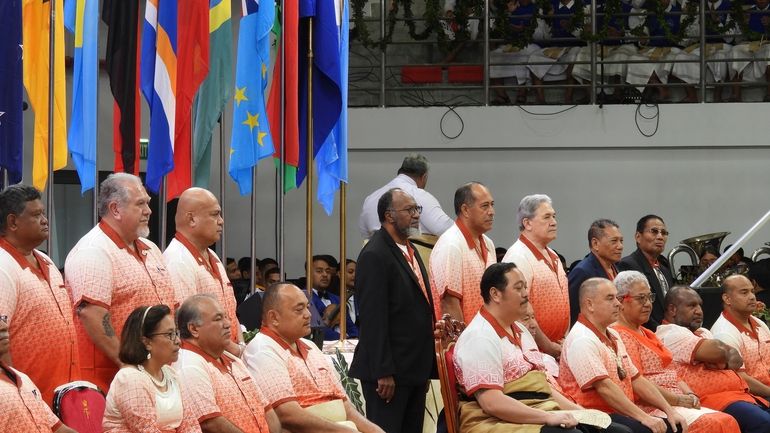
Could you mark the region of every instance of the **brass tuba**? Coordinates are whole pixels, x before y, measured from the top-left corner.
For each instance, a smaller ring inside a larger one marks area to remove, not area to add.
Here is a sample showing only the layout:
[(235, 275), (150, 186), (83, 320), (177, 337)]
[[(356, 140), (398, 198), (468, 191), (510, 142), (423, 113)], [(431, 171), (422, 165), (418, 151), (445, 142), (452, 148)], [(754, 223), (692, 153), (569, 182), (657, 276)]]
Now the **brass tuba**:
[(766, 242), (765, 245), (759, 248), (753, 252), (751, 258), (752, 262), (756, 262), (761, 255), (765, 254), (770, 255), (770, 242)]
[[(668, 259), (672, 270), (675, 274), (677, 282), (687, 284), (693, 281), (699, 275), (702, 270), (699, 269), (699, 259), (708, 246), (715, 248), (717, 252), (721, 251), (721, 244), (724, 239), (731, 232), (718, 232), (692, 237), (684, 240), (670, 251), (668, 255)], [(674, 256), (681, 252), (685, 252), (690, 256), (691, 262), (691, 266), (680, 266), (678, 273), (673, 260)]]

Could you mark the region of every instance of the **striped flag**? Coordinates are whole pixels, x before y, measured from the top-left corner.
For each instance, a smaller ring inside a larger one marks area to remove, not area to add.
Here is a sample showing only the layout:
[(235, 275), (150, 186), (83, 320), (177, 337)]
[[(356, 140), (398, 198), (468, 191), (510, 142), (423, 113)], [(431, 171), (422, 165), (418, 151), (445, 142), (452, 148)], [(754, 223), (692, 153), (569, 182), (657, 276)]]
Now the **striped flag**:
[[(33, 147), (33, 184), (40, 192), (45, 189), (48, 179), (49, 73), (49, 37), (51, 0), (23, 0), (23, 46), (26, 53), (23, 58), (24, 82), (35, 115)], [(54, 105), (53, 170), (59, 170), (67, 165), (67, 148), (66, 99), (64, 60), (64, 32), (63, 19), (55, 20), (54, 31), (54, 78), (53, 83)], [(63, 0), (55, 0), (57, 12), (63, 10)]]
[(213, 132), (215, 127), (226, 104), (232, 96), (233, 80), (233, 39), (231, 13), (231, 2), (227, 0), (210, 0), (209, 24), (210, 40), (209, 74), (199, 90), (194, 109), (195, 117), (193, 148), (194, 182), (195, 186), (206, 188), (209, 186), (211, 159), (211, 148)]
[(159, 192), (163, 177), (174, 168), (173, 156), (176, 108), (177, 54), (177, 0), (147, 0), (146, 4), (142, 43), (140, 88), (150, 108), (150, 134), (147, 163), (146, 185), (149, 190), (155, 193)]
[(97, 116), (98, 68), (98, 0), (66, 0), (65, 9), (65, 26), (74, 36), (74, 63), (72, 93), (72, 108), (68, 140), (72, 157), (81, 183), (81, 194), (95, 187), (96, 178)]
[(270, 61), (269, 57), (270, 43), (269, 36), (275, 17), (275, 6), (273, 0), (263, 0), (259, 3), (254, 0), (243, 0), (242, 7), (244, 15), (240, 22), (235, 85), (233, 122), (231, 142), (229, 174), (238, 183), (240, 194), (245, 195), (252, 193), (252, 172), (259, 160), (272, 156), (274, 148), (265, 108), (265, 91), (267, 83), (267, 71)]

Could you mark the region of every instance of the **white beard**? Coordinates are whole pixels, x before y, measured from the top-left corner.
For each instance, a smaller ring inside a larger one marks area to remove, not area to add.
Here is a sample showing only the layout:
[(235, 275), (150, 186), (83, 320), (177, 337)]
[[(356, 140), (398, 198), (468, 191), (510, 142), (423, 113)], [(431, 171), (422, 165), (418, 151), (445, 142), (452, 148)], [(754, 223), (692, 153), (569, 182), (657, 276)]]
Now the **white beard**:
[(137, 230), (137, 235), (140, 237), (146, 238), (149, 236), (150, 232), (150, 231), (149, 227), (145, 226), (141, 227)]

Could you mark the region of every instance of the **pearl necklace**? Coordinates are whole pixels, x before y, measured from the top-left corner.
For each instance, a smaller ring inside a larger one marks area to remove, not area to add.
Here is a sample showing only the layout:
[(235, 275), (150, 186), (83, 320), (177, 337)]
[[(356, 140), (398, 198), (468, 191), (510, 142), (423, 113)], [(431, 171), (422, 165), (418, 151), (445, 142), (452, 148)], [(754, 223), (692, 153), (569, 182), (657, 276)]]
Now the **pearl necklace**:
[(162, 389), (167, 386), (167, 378), (164, 373), (162, 369), (160, 370), (162, 375), (162, 379), (158, 380), (151, 374), (141, 365), (137, 365), (137, 369), (142, 372), (146, 374), (152, 381), (154, 385), (158, 388)]

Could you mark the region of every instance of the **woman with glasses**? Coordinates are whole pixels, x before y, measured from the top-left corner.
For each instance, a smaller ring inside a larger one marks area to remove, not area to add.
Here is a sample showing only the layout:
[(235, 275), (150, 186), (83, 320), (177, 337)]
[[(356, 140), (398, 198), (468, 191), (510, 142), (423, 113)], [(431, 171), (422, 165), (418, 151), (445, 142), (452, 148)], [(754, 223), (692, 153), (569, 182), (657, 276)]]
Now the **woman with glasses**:
[(104, 431), (109, 433), (146, 432), (160, 433), (173, 432), (201, 432), (198, 423), (183, 406), (179, 380), (173, 369), (169, 365), (177, 360), (180, 345), (179, 332), (175, 324), (174, 318), (168, 305), (158, 305), (137, 307), (128, 317), (122, 332), (119, 353), (120, 361), (124, 364), (113, 380), (108, 393), (103, 423)]
[[(646, 277), (638, 271), (623, 271), (618, 274), (614, 280), (618, 293), (618, 299), (621, 303), (619, 319), (612, 326), (619, 334), (633, 363), (644, 377), (656, 386), (668, 403), (684, 417), (689, 425), (688, 433), (740, 432), (738, 424), (730, 415), (701, 407), (699, 398), (685, 382), (679, 378), (672, 362), (672, 354), (657, 337), (655, 333), (641, 326), (649, 320), (655, 296), (651, 291)], [(640, 404), (640, 408), (649, 413), (655, 408)]]

